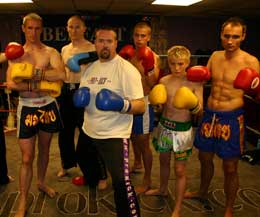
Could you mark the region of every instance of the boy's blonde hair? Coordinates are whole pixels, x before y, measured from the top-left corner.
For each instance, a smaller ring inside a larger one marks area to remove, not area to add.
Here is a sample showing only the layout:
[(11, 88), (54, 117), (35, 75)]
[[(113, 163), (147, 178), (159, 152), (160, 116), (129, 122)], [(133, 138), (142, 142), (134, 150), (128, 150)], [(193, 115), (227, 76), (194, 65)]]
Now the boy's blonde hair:
[(176, 45), (178, 46), (174, 46), (170, 48), (167, 52), (168, 59), (169, 57), (173, 57), (180, 58), (190, 60), (191, 54), (189, 50), (190, 49), (188, 49), (184, 46)]

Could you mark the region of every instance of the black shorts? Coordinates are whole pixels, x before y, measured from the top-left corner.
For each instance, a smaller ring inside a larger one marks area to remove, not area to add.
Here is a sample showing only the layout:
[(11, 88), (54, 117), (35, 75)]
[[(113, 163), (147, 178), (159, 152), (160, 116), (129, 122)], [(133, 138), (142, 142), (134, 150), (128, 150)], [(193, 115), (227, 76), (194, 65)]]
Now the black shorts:
[(54, 100), (48, 104), (44, 103), (45, 104), (32, 107), (34, 106), (27, 106), (23, 104), (19, 106), (18, 113), (17, 112), (18, 120), (18, 138), (29, 138), (35, 135), (41, 130), (49, 133), (53, 133), (57, 132), (61, 130), (63, 126), (60, 115), (58, 106), (56, 100)]

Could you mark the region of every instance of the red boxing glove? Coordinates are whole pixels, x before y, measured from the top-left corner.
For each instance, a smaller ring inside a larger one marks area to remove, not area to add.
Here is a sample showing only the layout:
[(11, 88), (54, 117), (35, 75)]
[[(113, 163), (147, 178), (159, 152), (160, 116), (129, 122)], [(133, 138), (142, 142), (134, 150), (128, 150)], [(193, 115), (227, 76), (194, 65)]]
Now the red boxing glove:
[(127, 60), (131, 59), (135, 54), (135, 50), (133, 46), (131, 45), (126, 45), (119, 51), (119, 55), (123, 58)]
[(190, 81), (197, 82), (201, 82), (210, 80), (211, 74), (208, 68), (207, 67), (198, 65), (199, 66), (195, 66), (191, 67), (187, 70), (187, 74), (186, 75), (188, 80)]
[(10, 42), (10, 44), (9, 42), (5, 49), (5, 55), (8, 60), (12, 60), (20, 57), (24, 54), (24, 50), (22, 45), (18, 43), (14, 42)]
[(240, 70), (234, 82), (234, 87), (240, 89), (244, 90), (246, 93), (252, 95), (260, 92), (260, 77), (259, 73), (254, 70), (250, 68), (245, 68), (241, 70)]
[(153, 52), (149, 47), (145, 46), (140, 48), (139, 48), (137, 52), (137, 56), (138, 60), (142, 60), (142, 67), (143, 65), (145, 75), (149, 75), (147, 74), (154, 69), (154, 57)]

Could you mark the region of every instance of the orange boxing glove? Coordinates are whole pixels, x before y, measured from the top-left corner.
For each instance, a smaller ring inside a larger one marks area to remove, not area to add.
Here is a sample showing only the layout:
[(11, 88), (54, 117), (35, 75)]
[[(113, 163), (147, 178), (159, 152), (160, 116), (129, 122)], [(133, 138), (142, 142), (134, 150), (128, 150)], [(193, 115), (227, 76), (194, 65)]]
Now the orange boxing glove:
[(23, 56), (24, 52), (24, 50), (22, 45), (16, 42), (12, 42), (8, 43), (8, 44), (5, 49), (5, 55), (8, 60), (11, 60), (16, 59), (22, 56)]
[(234, 82), (234, 87), (240, 89), (244, 90), (247, 94), (252, 95), (256, 94), (260, 92), (260, 77), (259, 73), (254, 70), (250, 68), (245, 68), (241, 70), (240, 70)]
[(153, 52), (149, 47), (145, 46), (140, 48), (139, 48), (137, 52), (137, 59), (142, 61), (142, 67), (143, 65), (145, 75), (148, 75), (150, 71), (151, 72), (154, 68), (154, 64), (155, 62)]
[(208, 68), (204, 66), (197, 65), (197, 66), (190, 67), (187, 71), (186, 78), (187, 76), (187, 80), (195, 82), (201, 82), (210, 80), (211, 74)]
[(119, 55), (123, 58), (127, 60), (131, 59), (135, 54), (135, 50), (133, 46), (131, 45), (126, 45), (119, 51)]

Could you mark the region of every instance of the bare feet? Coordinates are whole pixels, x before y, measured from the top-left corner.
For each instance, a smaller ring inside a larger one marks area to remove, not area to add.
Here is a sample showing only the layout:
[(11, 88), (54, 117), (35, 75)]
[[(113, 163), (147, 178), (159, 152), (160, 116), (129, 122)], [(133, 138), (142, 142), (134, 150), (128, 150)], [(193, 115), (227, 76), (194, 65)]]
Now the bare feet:
[(98, 186), (98, 190), (105, 190), (107, 187), (107, 180), (106, 179), (104, 180), (99, 180)]
[(25, 197), (20, 195), (20, 198), (19, 205), (14, 217), (25, 217), (27, 212), (26, 209), (27, 209), (26, 205), (26, 201), (27, 201)]
[(142, 172), (139, 170), (142, 170), (142, 164), (137, 164), (139, 165), (135, 164), (130, 168), (130, 173), (137, 173)]
[[(197, 201), (198, 201), (203, 204), (204, 208), (211, 211), (212, 210), (214, 209), (212, 208), (208, 199), (207, 196), (203, 196), (198, 192), (185, 192), (184, 194), (184, 198), (187, 199), (193, 199)], [(227, 217), (230, 217), (228, 214)]]
[(0, 181), (0, 185), (5, 185), (9, 183), (14, 181), (14, 178), (10, 176), (6, 176), (5, 179), (1, 180)]
[(68, 174), (67, 170), (62, 168), (57, 174), (57, 177), (60, 178), (67, 176), (68, 176)]
[(186, 199), (190, 199), (200, 197), (200, 196), (199, 192), (195, 191), (197, 192), (188, 192), (188, 191), (184, 193), (184, 198)]
[(146, 190), (145, 195), (150, 196), (158, 196), (167, 197), (168, 196), (168, 192), (163, 192), (158, 189), (151, 189), (147, 191)]
[(8, 175), (9, 183), (14, 181), (15, 179), (11, 176)]
[(69, 182), (71, 178), (70, 175), (67, 170), (63, 169), (62, 169), (57, 173), (58, 181), (61, 182)]
[(18, 209), (16, 212), (14, 217), (25, 217), (27, 212), (26, 209)]
[(135, 187), (135, 192), (138, 193), (144, 193), (148, 191), (149, 189), (150, 191), (150, 185), (147, 185), (143, 184), (143, 185)]
[(226, 208), (224, 215), (224, 217), (233, 217), (233, 213), (232, 209), (228, 208)]
[(38, 184), (38, 189), (49, 196), (50, 198), (54, 198), (56, 194), (56, 191), (50, 187), (46, 185), (44, 185)]
[(171, 217), (180, 217), (180, 212), (178, 212), (174, 210), (174, 212), (173, 212)]

